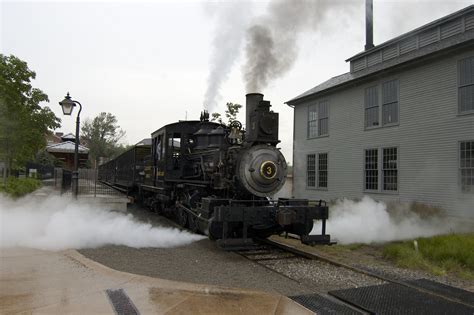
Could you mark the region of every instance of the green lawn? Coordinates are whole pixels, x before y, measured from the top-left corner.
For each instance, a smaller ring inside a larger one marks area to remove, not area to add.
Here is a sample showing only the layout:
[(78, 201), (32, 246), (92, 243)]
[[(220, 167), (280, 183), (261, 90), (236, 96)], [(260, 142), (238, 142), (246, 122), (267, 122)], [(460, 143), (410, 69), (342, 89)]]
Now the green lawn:
[(474, 233), (468, 234), (454, 234), (417, 239), (418, 245), (418, 253), (415, 249), (413, 241), (398, 242), (389, 244), (384, 246), (383, 251), (384, 257), (395, 262), (398, 266), (408, 268), (421, 269), (438, 275), (442, 275), (448, 273), (453, 273), (463, 278), (474, 280)]

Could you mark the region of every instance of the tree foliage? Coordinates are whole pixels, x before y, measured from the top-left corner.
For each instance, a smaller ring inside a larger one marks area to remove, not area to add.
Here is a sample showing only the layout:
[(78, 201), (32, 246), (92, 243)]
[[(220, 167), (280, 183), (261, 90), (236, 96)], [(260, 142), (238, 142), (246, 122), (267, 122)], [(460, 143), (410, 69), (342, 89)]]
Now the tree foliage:
[(46, 151), (45, 149), (38, 151), (33, 161), (35, 163), (44, 166), (49, 166), (60, 167), (62, 166), (62, 162), (54, 156)]
[[(236, 103), (228, 102), (226, 104), (225, 116), (227, 120), (226, 124), (230, 124), (231, 122), (235, 121), (239, 112), (240, 108), (242, 108), (242, 105)], [(220, 123), (224, 123), (223, 121), (220, 113), (215, 112), (211, 114), (211, 121), (216, 121)]]
[(98, 159), (101, 157), (110, 158), (123, 151), (123, 146), (118, 143), (125, 134), (125, 131), (121, 130), (116, 117), (110, 113), (102, 112), (92, 120), (86, 119), (81, 129), (82, 133), (81, 138), (85, 140), (89, 149), (89, 156), (94, 166), (97, 166)]
[(39, 188), (40, 188), (41, 184), (39, 180), (32, 178), (23, 178), (9, 177), (5, 183), (3, 184), (0, 183), (0, 193), (4, 192), (12, 197), (16, 198), (24, 196), (30, 193)]
[(40, 103), (45, 102), (49, 102), (48, 96), (41, 90), (32, 86), (31, 82), (36, 76), (35, 72), (28, 68), (27, 63), (12, 55), (8, 56), (0, 54), (0, 158), (6, 165), (8, 169), (14, 169), (23, 167), (27, 161), (32, 160), (40, 149), (44, 147), (46, 143), (45, 136), (49, 129), (55, 129), (59, 127), (61, 121), (47, 106), (41, 107)]

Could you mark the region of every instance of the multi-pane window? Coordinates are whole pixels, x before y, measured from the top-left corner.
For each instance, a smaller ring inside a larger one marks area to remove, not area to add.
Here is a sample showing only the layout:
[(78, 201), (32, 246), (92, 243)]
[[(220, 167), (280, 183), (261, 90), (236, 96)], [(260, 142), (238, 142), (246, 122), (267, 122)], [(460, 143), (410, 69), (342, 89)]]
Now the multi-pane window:
[[(393, 80), (382, 83), (381, 86), (378, 85), (366, 88), (364, 98), (365, 124), (365, 128), (370, 128), (388, 125), (397, 124), (399, 120), (399, 80)], [(379, 86), (381, 89), (381, 97), (379, 91)]]
[(368, 128), (380, 125), (379, 124), (379, 106), (378, 99), (377, 86), (366, 88), (365, 93), (365, 127)]
[(378, 190), (378, 149), (368, 149), (370, 150), (365, 150), (365, 189), (368, 190)]
[[(370, 191), (381, 191), (394, 192), (398, 191), (398, 151), (396, 147), (379, 148), (365, 150), (365, 190)], [(381, 161), (379, 158), (380, 155)]]
[(322, 153), (318, 154), (318, 187), (323, 188), (327, 188), (328, 180), (328, 157), (327, 153)]
[(393, 148), (383, 148), (383, 163), (382, 167), (383, 175), (383, 191), (398, 191), (397, 185), (398, 181), (397, 148), (395, 147)]
[(316, 187), (316, 161), (315, 154), (311, 154), (307, 155), (307, 187)]
[(318, 133), (318, 106), (314, 104), (308, 107), (308, 138), (310, 138), (317, 137)]
[(458, 109), (459, 113), (474, 112), (474, 57), (470, 57), (459, 61), (459, 98)]
[(307, 188), (328, 188), (328, 153), (320, 153), (318, 154), (311, 154), (307, 155)]
[(328, 101), (322, 101), (317, 104), (313, 104), (308, 107), (308, 138), (311, 138), (328, 135), (328, 130), (329, 110)]
[(383, 125), (395, 123), (398, 123), (398, 97), (399, 93), (398, 92), (398, 80), (392, 80), (382, 84), (382, 121)]
[(474, 141), (464, 141), (460, 143), (460, 165), (461, 187), (463, 192), (474, 192)]
[(319, 103), (319, 123), (318, 136), (328, 135), (328, 119), (329, 113), (328, 104), (327, 100)]

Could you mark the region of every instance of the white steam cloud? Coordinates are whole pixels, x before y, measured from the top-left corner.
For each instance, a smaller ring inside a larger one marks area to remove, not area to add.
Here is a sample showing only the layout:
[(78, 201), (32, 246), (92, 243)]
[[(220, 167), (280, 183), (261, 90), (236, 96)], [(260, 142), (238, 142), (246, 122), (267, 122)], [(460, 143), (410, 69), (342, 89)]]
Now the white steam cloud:
[(250, 10), (249, 6), (243, 5), (238, 2), (233, 3), (228, 3), (224, 5), (221, 4), (215, 18), (217, 19), (216, 28), (214, 36), (212, 52), (209, 69), (208, 84), (204, 99), (204, 108), (213, 111), (221, 100), (220, 90), (222, 86), (228, 79), (229, 74), (236, 60), (239, 56), (245, 31), (244, 25), (246, 25)]
[(32, 197), (28, 197), (17, 200), (12, 200), (0, 194), (0, 219), (1, 223), (0, 240), (0, 248), (4, 248), (20, 246), (48, 250), (91, 248), (107, 245), (122, 245), (139, 248), (144, 247), (171, 247), (183, 245), (199, 240), (205, 237), (174, 228), (154, 227), (150, 224), (135, 221), (131, 214), (126, 214), (98, 209), (88, 205), (74, 203), (69, 199), (58, 197), (49, 197), (45, 199)]
[[(335, 205), (330, 208), (330, 217), (327, 223), (327, 233), (340, 244), (363, 243), (367, 244), (372, 243), (381, 243), (391, 241), (407, 239), (412, 239), (418, 237), (426, 237), (453, 232), (455, 227), (454, 224), (449, 224), (440, 217), (434, 216), (427, 218), (422, 218), (414, 212), (410, 211), (405, 207), (399, 207), (389, 212), (385, 203), (375, 201), (369, 197), (365, 197), (359, 202), (347, 199), (337, 201)], [(319, 234), (321, 231), (321, 225), (315, 225), (311, 234)]]

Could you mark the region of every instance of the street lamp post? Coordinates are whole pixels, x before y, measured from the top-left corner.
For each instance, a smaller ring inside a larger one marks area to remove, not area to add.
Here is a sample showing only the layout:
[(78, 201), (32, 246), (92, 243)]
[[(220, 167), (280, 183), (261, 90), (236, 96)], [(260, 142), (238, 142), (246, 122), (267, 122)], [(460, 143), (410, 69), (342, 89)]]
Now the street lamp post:
[(73, 196), (77, 199), (78, 194), (79, 180), (78, 168), (79, 156), (78, 148), (79, 144), (79, 140), (80, 118), (80, 114), (82, 110), (82, 106), (79, 101), (72, 100), (68, 91), (67, 95), (63, 101), (59, 102), (62, 108), (64, 115), (71, 115), (74, 107), (79, 104), (79, 111), (77, 115), (76, 124), (75, 144), (74, 161), (74, 170), (72, 173), (73, 192)]

